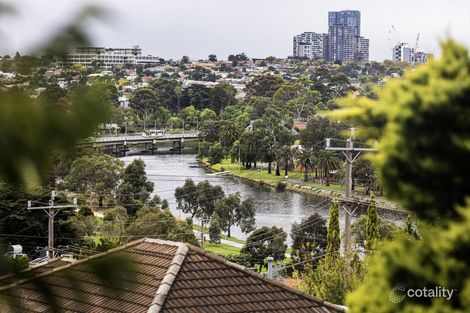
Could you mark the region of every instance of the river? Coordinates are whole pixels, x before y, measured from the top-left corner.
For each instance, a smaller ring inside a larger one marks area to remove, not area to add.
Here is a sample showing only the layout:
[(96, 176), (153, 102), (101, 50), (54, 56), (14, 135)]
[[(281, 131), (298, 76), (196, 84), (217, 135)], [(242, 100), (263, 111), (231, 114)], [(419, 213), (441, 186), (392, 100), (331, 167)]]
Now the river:
[[(239, 178), (228, 176), (213, 176), (199, 165), (194, 155), (182, 154), (158, 155), (128, 156), (120, 158), (127, 164), (140, 157), (145, 162), (148, 179), (155, 183), (154, 194), (158, 195), (163, 199), (167, 199), (172, 213), (179, 218), (183, 218), (187, 215), (176, 209), (176, 202), (174, 196), (175, 188), (183, 185), (186, 178), (192, 178), (196, 183), (207, 179), (211, 184), (221, 186), (226, 194), (239, 192), (242, 199), (253, 197), (256, 208), (256, 226), (277, 226), (283, 228), (289, 235), (292, 223), (298, 222), (316, 212), (325, 218), (329, 217), (329, 201), (323, 198), (288, 191), (280, 192), (266, 186), (262, 186)], [(232, 236), (242, 239), (246, 239), (247, 235), (242, 233), (238, 227), (233, 227)], [(340, 223), (343, 223), (343, 212), (340, 212)], [(287, 242), (290, 243), (290, 237)]]

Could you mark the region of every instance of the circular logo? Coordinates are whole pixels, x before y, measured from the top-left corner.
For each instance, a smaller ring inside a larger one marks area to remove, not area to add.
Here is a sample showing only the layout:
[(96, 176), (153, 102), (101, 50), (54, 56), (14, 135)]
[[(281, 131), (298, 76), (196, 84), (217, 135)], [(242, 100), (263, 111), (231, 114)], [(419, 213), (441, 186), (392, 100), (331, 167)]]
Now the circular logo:
[(406, 296), (406, 288), (407, 288), (406, 284), (402, 283), (397, 283), (392, 290), (389, 295), (389, 298), (391, 302), (395, 303), (399, 303), (403, 301)]

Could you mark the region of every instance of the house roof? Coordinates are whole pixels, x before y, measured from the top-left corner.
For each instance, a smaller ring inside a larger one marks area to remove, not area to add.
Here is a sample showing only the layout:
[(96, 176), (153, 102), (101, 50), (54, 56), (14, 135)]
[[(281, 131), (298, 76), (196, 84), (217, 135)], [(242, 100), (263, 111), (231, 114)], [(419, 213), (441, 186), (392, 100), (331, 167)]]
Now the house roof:
[[(302, 293), (191, 245), (187, 244), (145, 238), (95, 256), (71, 263), (55, 262), (48, 263), (47, 270), (34, 270), (34, 275), (15, 282), (0, 279), (0, 304), (1, 312), (11, 312), (13, 306), (23, 312), (50, 312), (50, 306), (42, 297), (39, 288), (46, 286), (63, 312), (91, 312), (194, 313), (200, 312), (209, 313), (274, 312), (297, 313), (330, 313), (345, 312), (345, 308)], [(124, 257), (131, 262), (127, 274), (118, 276), (119, 283), (110, 290), (93, 272), (103, 265), (104, 256), (108, 259), (113, 258), (118, 262)]]

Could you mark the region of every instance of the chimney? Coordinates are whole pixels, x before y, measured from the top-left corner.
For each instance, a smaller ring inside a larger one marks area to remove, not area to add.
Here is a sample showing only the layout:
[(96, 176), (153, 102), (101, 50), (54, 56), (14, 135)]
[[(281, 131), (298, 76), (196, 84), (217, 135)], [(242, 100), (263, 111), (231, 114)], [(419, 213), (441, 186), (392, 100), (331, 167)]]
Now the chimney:
[(274, 258), (270, 256), (268, 257), (267, 258), (268, 267), (267, 270), (267, 275), (269, 279), (272, 279), (273, 277), (273, 269), (272, 267), (274, 259)]

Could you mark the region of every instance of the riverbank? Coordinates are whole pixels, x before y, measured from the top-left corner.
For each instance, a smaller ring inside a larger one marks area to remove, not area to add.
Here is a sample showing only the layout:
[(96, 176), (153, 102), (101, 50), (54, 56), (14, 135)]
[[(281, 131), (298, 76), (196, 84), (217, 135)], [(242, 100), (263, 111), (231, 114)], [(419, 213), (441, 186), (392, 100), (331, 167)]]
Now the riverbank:
[[(204, 166), (215, 172), (226, 172), (231, 175), (257, 183), (261, 185), (266, 185), (275, 188), (280, 184), (284, 184), (286, 190), (307, 194), (330, 199), (337, 199), (341, 201), (346, 201), (344, 194), (344, 187), (337, 185), (324, 186), (313, 182), (303, 182), (304, 174), (297, 172), (289, 172), (287, 178), (283, 176), (276, 176), (273, 169), (272, 174), (268, 174), (266, 169), (247, 169), (237, 163), (231, 163), (229, 159), (225, 159), (220, 163), (211, 166), (206, 160), (199, 160)], [(396, 214), (404, 216), (408, 214), (396, 204), (382, 197), (376, 197), (376, 200), (378, 209)], [(358, 207), (362, 207), (367, 206), (369, 199), (367, 196), (355, 193), (350, 201), (356, 203)]]

